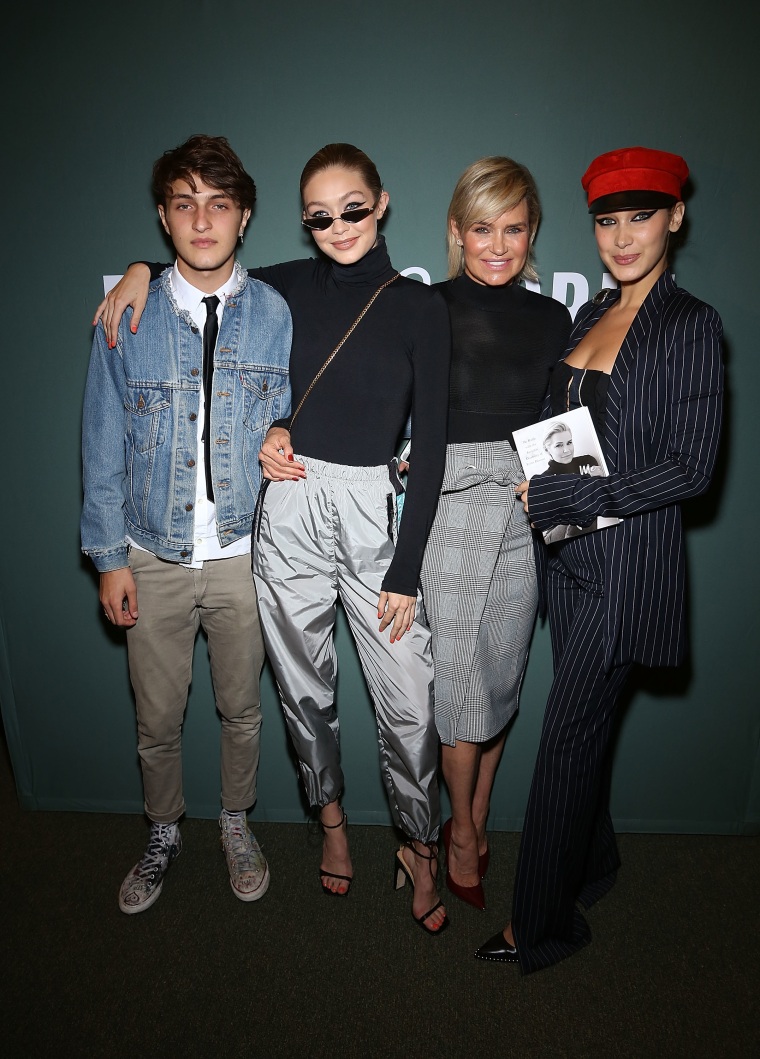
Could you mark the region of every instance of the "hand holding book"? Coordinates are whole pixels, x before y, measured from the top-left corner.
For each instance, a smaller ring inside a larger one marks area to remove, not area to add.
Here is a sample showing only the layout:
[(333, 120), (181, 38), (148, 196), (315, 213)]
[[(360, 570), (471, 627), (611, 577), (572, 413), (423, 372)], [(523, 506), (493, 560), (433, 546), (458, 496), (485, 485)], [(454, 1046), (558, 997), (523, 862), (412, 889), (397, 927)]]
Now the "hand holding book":
[[(516, 493), (529, 513), (529, 480), (535, 475), (575, 474), (584, 477), (608, 476), (608, 472), (599, 440), (588, 409), (580, 407), (514, 432), (515, 445), (527, 480), (516, 488)], [(580, 526), (562, 523), (543, 531), (544, 540), (549, 543), (616, 524), (620, 519), (599, 516), (588, 524)], [(583, 454), (575, 456), (578, 450)]]

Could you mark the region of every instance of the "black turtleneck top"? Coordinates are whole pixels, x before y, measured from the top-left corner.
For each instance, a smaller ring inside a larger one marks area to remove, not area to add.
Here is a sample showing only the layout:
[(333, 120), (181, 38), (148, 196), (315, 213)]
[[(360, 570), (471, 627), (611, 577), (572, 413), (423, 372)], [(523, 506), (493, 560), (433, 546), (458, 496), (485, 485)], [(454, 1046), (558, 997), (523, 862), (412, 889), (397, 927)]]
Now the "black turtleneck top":
[[(413, 425), (414, 446), (396, 552), (382, 585), (386, 591), (415, 596), (423, 554), (436, 509), (445, 463), (451, 325), (445, 302), (438, 292), (416, 280), (400, 277), (382, 292), (310, 393), (296, 419), (291, 439), (296, 454), (353, 466), (378, 466), (389, 462), (395, 454), (410, 411)], [(380, 285), (395, 274), (382, 235), (373, 249), (354, 265), (341, 265), (328, 258), (298, 260), (250, 270), (249, 275), (270, 285), (284, 297), (292, 314), (293, 336), (290, 363), (292, 406), (295, 410), (312, 379)], [(165, 267), (149, 263), (153, 279)], [(278, 423), (288, 428), (289, 420)]]
[(452, 332), (452, 352), (448, 425), (448, 443), (467, 443), (512, 440), (512, 432), (539, 420), (552, 369), (566, 348), (572, 322), (568, 309), (556, 300), (529, 290), (516, 283), (495, 287), (482, 285), (463, 274), (455, 279), (434, 285), (442, 293), (449, 307)]

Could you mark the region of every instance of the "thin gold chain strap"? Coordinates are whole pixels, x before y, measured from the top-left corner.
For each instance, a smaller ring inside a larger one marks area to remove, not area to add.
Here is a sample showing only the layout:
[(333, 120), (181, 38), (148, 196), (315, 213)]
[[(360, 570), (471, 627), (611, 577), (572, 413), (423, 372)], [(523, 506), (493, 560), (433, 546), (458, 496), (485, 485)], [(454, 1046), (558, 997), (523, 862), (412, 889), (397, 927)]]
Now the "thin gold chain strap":
[(393, 277), (380, 286), (375, 292), (372, 297), (319, 370), (304, 394), (290, 420), (290, 429), (292, 432), (292, 425), (303, 404), (317, 382), (343, 345), (364, 317), (376, 299), (382, 291), (399, 277), (400, 273), (396, 273)]

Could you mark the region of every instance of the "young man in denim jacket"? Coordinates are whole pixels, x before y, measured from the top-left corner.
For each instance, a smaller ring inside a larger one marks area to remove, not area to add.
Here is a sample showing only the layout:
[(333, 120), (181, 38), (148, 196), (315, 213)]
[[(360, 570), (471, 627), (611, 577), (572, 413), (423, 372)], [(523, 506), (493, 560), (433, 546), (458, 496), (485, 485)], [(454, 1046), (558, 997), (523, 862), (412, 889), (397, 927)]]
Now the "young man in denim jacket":
[(126, 630), (130, 676), (135, 696), (145, 811), (152, 825), (147, 850), (120, 886), (119, 906), (127, 915), (144, 911), (158, 899), (168, 865), (182, 848), (178, 822), (185, 809), (182, 785), (181, 736), (198, 626), (207, 633), (216, 705), (221, 718), (221, 840), (235, 896), (244, 901), (258, 900), (269, 886), (269, 868), (247, 824), (247, 811), (255, 802), (261, 716), (258, 686), (264, 654), (250, 564), (251, 525), (260, 481), (258, 453), (269, 423), (290, 413), (288, 369), (292, 327), (287, 303), (267, 285), (249, 277), (235, 259), (235, 247), (248, 222), (255, 199), (255, 185), (224, 138), (199, 135), (164, 153), (154, 164), (152, 188), (162, 224), (173, 242), (177, 261), (151, 287), (138, 332), (130, 326), (131, 313), (124, 317), (115, 343), (109, 346), (102, 320), (94, 335), (85, 396), (83, 427), (84, 504), (81, 524), (82, 546), (100, 573), (100, 599), (107, 621)]

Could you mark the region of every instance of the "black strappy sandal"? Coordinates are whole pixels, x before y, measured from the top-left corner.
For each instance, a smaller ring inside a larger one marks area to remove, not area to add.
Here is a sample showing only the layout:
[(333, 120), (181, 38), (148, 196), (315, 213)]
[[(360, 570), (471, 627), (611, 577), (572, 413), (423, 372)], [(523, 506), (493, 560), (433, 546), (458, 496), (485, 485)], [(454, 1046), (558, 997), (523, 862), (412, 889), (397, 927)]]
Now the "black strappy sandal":
[[(320, 868), (319, 875), (323, 891), (326, 895), (331, 896), (343, 897), (347, 896), (350, 890), (353, 877), (343, 875)], [(348, 885), (344, 891), (334, 890), (327, 886), (323, 880), (325, 877), (345, 881)], [(345, 811), (342, 811), (342, 818), (336, 825), (326, 825), (320, 819), (319, 823), (323, 830), (329, 830), (336, 829), (343, 826), (347, 827), (348, 819)]]
[[(429, 869), (432, 877), (432, 862), (437, 861), (437, 848), (434, 844), (430, 844), (426, 847), (432, 852), (428, 855), (419, 852), (410, 840), (397, 850), (394, 860), (394, 886), (396, 890), (402, 888), (408, 879), (414, 890), (414, 876), (403, 856), (403, 849), (410, 848), (414, 855), (429, 862)], [(422, 915), (417, 918), (412, 910), (412, 917), (415, 921), (428, 935), (439, 935), (448, 927), (450, 922), (447, 914), (438, 928), (430, 928), (426, 922), (437, 910), (443, 906), (443, 902), (439, 900), (435, 905)]]

